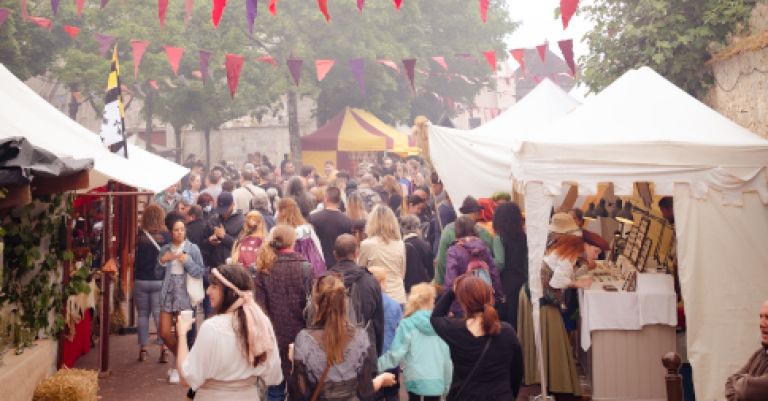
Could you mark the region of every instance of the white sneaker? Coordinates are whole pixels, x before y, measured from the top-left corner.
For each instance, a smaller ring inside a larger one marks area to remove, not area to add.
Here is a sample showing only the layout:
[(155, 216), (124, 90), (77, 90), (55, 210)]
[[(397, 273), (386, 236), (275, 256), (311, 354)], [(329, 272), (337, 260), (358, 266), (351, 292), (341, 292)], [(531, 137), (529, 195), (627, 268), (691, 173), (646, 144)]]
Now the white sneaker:
[(177, 369), (169, 369), (168, 373), (169, 379), (168, 379), (170, 384), (179, 384), (180, 380), (180, 378)]

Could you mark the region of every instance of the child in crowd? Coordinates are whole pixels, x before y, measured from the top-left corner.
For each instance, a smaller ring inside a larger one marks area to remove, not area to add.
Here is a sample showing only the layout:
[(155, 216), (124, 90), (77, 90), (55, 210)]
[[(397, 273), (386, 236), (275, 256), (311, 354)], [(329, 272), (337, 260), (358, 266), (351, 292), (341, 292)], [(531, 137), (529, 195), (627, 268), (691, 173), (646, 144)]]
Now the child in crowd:
[(421, 283), (413, 286), (407, 301), (405, 312), (405, 317), (397, 329), (395, 337), (388, 351), (379, 357), (378, 364), (379, 371), (395, 367), (404, 362), (404, 372), (405, 383), (409, 396), (409, 401), (439, 401), (441, 396), (447, 394), (451, 383), (452, 371), (452, 364), (447, 344), (436, 334), (430, 322), (431, 313), (435, 303), (436, 293), (435, 287), (427, 283)]
[[(387, 276), (387, 270), (383, 267), (373, 266), (368, 269), (377, 280), (382, 288), (382, 292), (384, 315), (384, 332), (383, 349), (379, 351), (380, 356), (389, 351), (403, 314), (402, 308), (400, 304), (392, 298), (383, 292), (384, 287)], [(377, 400), (395, 401), (399, 400), (399, 378), (398, 383), (391, 387), (385, 387), (378, 391), (376, 395)], [(387, 371), (394, 374), (397, 378), (399, 375), (399, 367), (395, 365), (388, 368)], [(383, 371), (383, 369), (378, 370)]]

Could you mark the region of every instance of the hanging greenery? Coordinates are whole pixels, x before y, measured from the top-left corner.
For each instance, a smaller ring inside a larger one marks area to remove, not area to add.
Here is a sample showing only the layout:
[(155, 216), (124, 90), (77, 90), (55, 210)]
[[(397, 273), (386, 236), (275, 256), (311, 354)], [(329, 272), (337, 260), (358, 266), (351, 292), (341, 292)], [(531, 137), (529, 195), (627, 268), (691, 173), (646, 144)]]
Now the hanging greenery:
[(60, 194), (33, 200), (32, 203), (15, 209), (3, 218), (0, 234), (5, 244), (2, 271), (2, 291), (0, 291), (0, 306), (11, 305), (19, 312), (22, 327), (29, 328), (34, 333), (44, 330), (48, 335), (57, 336), (64, 326), (63, 303), (70, 295), (90, 292), (87, 282), (89, 271), (87, 265), (72, 274), (67, 285), (62, 285), (63, 261), (73, 261), (73, 253), (66, 249), (66, 235), (65, 216), (70, 215), (74, 194)]

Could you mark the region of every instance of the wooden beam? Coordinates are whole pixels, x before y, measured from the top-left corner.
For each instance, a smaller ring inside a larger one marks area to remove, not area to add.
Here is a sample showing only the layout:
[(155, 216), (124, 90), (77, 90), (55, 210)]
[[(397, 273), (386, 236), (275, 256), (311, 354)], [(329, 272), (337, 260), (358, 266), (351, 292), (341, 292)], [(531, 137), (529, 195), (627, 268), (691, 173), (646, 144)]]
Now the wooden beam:
[(48, 195), (87, 188), (89, 184), (89, 171), (85, 170), (68, 176), (58, 177), (49, 177), (35, 176), (31, 184), (32, 188), (32, 194), (35, 196)]
[(8, 187), (4, 198), (0, 199), (0, 209), (7, 209), (28, 204), (32, 202), (32, 194), (29, 184)]

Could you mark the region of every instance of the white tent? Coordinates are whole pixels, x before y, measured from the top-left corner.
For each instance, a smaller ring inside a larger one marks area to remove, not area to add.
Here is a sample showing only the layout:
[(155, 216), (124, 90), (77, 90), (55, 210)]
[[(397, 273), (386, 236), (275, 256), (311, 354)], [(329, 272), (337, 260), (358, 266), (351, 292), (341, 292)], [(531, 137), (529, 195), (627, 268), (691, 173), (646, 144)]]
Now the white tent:
[(132, 145), (128, 147), (128, 159), (110, 152), (101, 142), (99, 135), (92, 132), (77, 123), (47, 102), (0, 64), (0, 138), (23, 136), (34, 145), (49, 151), (60, 157), (89, 158), (94, 159), (94, 166), (90, 173), (90, 187), (102, 186), (110, 179), (135, 187), (155, 192), (159, 192), (176, 182), (187, 173), (188, 169)]
[(688, 357), (692, 364), (697, 398), (706, 400), (723, 399), (725, 378), (736, 371), (759, 346), (758, 309), (768, 293), (768, 248), (764, 245), (768, 234), (768, 141), (737, 125), (679, 89), (649, 68), (645, 67), (627, 73), (584, 105), (548, 127), (538, 137), (526, 139), (517, 144), (513, 162), (513, 177), (525, 193), (532, 299), (538, 299), (541, 293), (539, 274), (552, 200), (565, 183), (578, 183), (581, 192), (595, 193), (597, 183), (612, 182), (618, 195), (630, 195), (635, 182), (652, 182), (657, 195), (674, 195), (678, 260), (683, 299), (686, 307)]
[(435, 126), (431, 126), (429, 130), (430, 155), (436, 171), (444, 183), (446, 190), (454, 201), (454, 206), (458, 207), (466, 196), (487, 197), (498, 191), (509, 192), (511, 188), (510, 181), (510, 156), (514, 144), (528, 135), (535, 134), (539, 128), (561, 117), (578, 106), (579, 102), (575, 100), (549, 79), (545, 79), (523, 99), (486, 124), (470, 131)]

